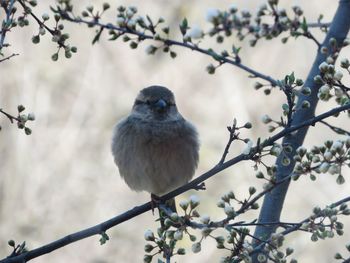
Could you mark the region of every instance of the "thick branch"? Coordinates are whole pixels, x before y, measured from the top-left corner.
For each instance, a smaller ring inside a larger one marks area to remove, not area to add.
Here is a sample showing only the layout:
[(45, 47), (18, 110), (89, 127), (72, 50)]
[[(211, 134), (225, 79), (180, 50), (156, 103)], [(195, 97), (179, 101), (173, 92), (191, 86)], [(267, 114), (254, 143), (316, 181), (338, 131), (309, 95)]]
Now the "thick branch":
[[(298, 109), (293, 116), (292, 126), (298, 125), (307, 119), (311, 119), (314, 114), (318, 100), (317, 94), (320, 86), (313, 81), (314, 76), (320, 73), (318, 67), (326, 58), (319, 50), (304, 86), (312, 88), (312, 92), (310, 96), (300, 96), (296, 108)], [(259, 220), (260, 223), (268, 222), (279, 221), (284, 201), (289, 185), (289, 181), (288, 181), (276, 188), (272, 192), (265, 194), (263, 205), (260, 211)], [(335, 38), (340, 45), (342, 44), (345, 37), (346, 37), (350, 27), (350, 0), (341, 0), (334, 18), (326, 37), (322, 45), (328, 47), (330, 50), (329, 42), (330, 38)], [(295, 154), (295, 150), (302, 144), (308, 130), (308, 127), (304, 127), (296, 132), (295, 134), (289, 134), (283, 139), (283, 144), (292, 146), (294, 150), (289, 156), (291, 163), (289, 166), (282, 166), (282, 158), (278, 158), (276, 164), (278, 168), (277, 173), (277, 180), (281, 180), (286, 175), (290, 174), (293, 170), (295, 163), (293, 160), (293, 155)], [(275, 227), (260, 227), (258, 226), (254, 235), (263, 239), (268, 239), (275, 230)], [(309, 109), (302, 109), (301, 105), (305, 99), (309, 101), (311, 105)]]
[[(147, 202), (113, 218), (102, 223), (69, 235), (53, 242), (43, 246), (13, 257), (1, 260), (0, 263), (21, 263), (51, 252), (72, 243), (94, 235), (100, 234), (117, 225), (128, 220), (146, 212), (152, 209), (151, 202)], [(285, 129), (266, 140), (260, 145), (260, 149), (253, 148), (250, 155), (244, 155), (242, 154), (221, 164), (216, 166), (207, 172), (183, 186), (161, 197), (162, 200), (167, 200), (176, 197), (176, 196), (196, 187), (209, 178), (217, 174), (223, 170), (235, 164), (244, 160), (248, 160), (262, 148), (268, 146), (273, 145), (274, 142), (295, 131), (307, 126), (314, 125), (318, 122), (329, 117), (346, 110), (350, 110), (350, 104), (348, 104), (331, 110), (318, 116), (299, 124)]]
[(15, 0), (12, 0), (8, 3), (7, 7), (7, 11), (5, 7), (4, 8), (6, 12), (6, 17), (2, 22), (2, 26), (0, 38), (0, 52), (2, 48), (3, 48), (6, 34), (8, 30), (8, 28), (7, 28), (10, 24), (11, 19), (11, 15)]

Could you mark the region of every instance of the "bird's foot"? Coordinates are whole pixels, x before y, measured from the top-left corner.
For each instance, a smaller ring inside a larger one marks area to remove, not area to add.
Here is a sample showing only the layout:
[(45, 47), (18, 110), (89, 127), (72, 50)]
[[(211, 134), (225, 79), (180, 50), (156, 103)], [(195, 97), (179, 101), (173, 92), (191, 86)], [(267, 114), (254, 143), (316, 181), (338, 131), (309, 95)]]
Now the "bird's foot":
[(201, 183), (193, 187), (193, 189), (198, 191), (201, 190), (206, 190), (206, 187), (204, 182)]
[(154, 209), (159, 207), (159, 205), (161, 202), (161, 201), (160, 197), (151, 193), (151, 206), (153, 216), (154, 214)]

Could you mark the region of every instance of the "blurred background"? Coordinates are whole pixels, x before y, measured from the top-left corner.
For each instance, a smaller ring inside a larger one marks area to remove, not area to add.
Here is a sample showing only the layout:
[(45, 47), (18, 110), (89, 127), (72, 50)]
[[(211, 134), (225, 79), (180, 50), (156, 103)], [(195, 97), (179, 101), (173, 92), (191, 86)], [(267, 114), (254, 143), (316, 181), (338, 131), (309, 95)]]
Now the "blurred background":
[[(74, 232), (99, 223), (149, 200), (149, 194), (132, 192), (120, 178), (110, 152), (111, 129), (118, 120), (129, 113), (134, 99), (139, 90), (153, 84), (164, 85), (175, 92), (179, 111), (198, 128), (201, 140), (200, 162), (196, 177), (213, 167), (220, 159), (228, 138), (227, 126), (232, 124), (234, 116), (242, 125), (249, 120), (254, 127), (240, 135), (254, 139), (268, 136), (267, 127), (260, 122), (262, 114), (268, 114), (275, 119), (279, 118), (285, 98), (277, 89), (269, 97), (253, 88), (254, 79), (249, 79), (247, 73), (228, 65), (221, 66), (214, 75), (207, 74), (205, 68), (212, 60), (207, 57), (189, 50), (177, 48), (178, 57), (173, 60), (168, 55), (160, 53), (154, 56), (147, 56), (144, 49), (150, 44), (146, 42), (134, 51), (121, 41), (109, 42), (103, 36), (99, 44), (91, 46), (94, 31), (79, 25), (64, 24), (71, 37), (69, 43), (78, 47), (78, 52), (70, 59), (60, 58), (58, 62), (53, 62), (50, 58), (57, 48), (46, 34), (39, 45), (32, 45), (31, 36), (39, 30), (33, 22), (29, 28), (13, 30), (5, 39), (12, 45), (8, 51), (21, 54), (0, 64), (0, 106), (15, 115), (18, 103), (27, 106), (26, 112), (34, 112), (37, 119), (29, 124), (34, 133), (28, 137), (2, 116), (0, 122), (2, 127), (0, 145), (0, 259), (5, 257), (12, 252), (6, 241), (13, 239), (18, 242), (26, 241), (29, 249), (35, 248)], [(88, 238), (36, 259), (32, 262), (85, 262), (98, 263), (143, 261), (145, 242), (143, 236), (146, 229), (156, 230), (158, 226), (152, 213), (148, 212), (109, 230), (110, 241), (100, 247), (98, 236)], [(260, 41), (253, 50), (247, 43), (231, 38), (224, 42), (229, 46), (233, 43), (242, 47), (241, 56), (243, 63), (279, 80), (294, 70), (296, 77), (305, 79), (315, 56), (317, 46), (311, 41), (300, 38), (297, 42), (291, 38), (285, 46), (278, 39), (271, 41)], [(183, 0), (125, 1), (111, 1), (111, 8), (105, 18), (114, 23), (116, 7), (120, 5), (137, 5), (140, 15), (148, 14), (155, 19), (162, 16), (175, 32), (174, 38), (180, 39), (177, 28), (183, 17), (187, 17), (190, 25), (197, 24), (205, 30), (210, 28), (204, 17), (209, 8), (226, 9), (232, 4), (254, 12), (264, 1), (259, 0), (243, 1), (193, 1)], [(349, 192), (349, 182), (339, 186), (331, 175), (325, 175), (312, 182), (306, 176), (291, 184), (282, 215), (282, 221), (298, 222), (310, 215), (313, 207), (317, 205), (322, 207), (347, 196)], [(249, 186), (254, 185), (261, 191), (263, 182), (255, 178), (252, 162), (245, 162), (230, 168), (206, 181), (207, 191), (189, 192), (179, 196), (177, 200), (187, 199), (192, 194), (197, 194), (201, 200), (200, 213), (211, 215), (213, 220), (222, 218), (222, 212), (215, 205), (223, 194), (231, 190), (240, 198), (247, 198)], [(287, 236), (287, 243), (296, 250), (293, 256), (301, 262), (331, 262), (335, 253), (345, 251), (344, 245), (349, 241), (350, 219), (344, 218), (346, 236), (313, 243), (308, 233), (295, 233)], [(331, 21), (339, 1), (301, 1), (279, 1), (287, 9), (294, 5), (301, 5), (309, 21), (316, 21), (321, 12), (325, 17), (324, 21)], [(191, 242), (184, 241), (180, 244), (189, 250), (185, 256), (176, 258), (176, 262), (218, 262), (226, 251), (217, 250), (213, 241), (208, 239), (202, 243), (203, 251), (197, 255), (190, 252)], [(304, 144), (309, 147), (316, 143), (320, 144), (326, 139), (339, 138), (321, 125), (311, 129)], [(75, 1), (75, 10), (81, 10), (91, 4), (101, 7), (103, 1)], [(34, 9), (38, 16), (45, 12), (54, 1), (46, 1)], [(233, 157), (242, 151), (244, 145), (238, 142), (231, 147), (229, 157)], [(251, 220), (257, 217), (257, 213), (249, 212), (238, 220)], [(331, 104), (320, 103), (317, 112), (324, 112)], [(218, 47), (210, 39), (208, 47)], [(322, 43), (323, 35), (317, 32), (317, 36)], [(345, 176), (348, 181), (349, 170)], [(341, 56), (350, 56), (343, 52)]]

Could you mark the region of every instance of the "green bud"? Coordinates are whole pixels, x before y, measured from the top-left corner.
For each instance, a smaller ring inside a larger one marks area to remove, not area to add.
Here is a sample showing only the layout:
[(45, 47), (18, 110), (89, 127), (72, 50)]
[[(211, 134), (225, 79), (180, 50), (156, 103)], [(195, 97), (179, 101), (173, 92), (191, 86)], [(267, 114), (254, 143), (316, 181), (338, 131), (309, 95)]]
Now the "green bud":
[(181, 255), (185, 255), (186, 254), (186, 250), (184, 248), (180, 248), (177, 250), (177, 254)]
[(25, 107), (22, 105), (18, 105), (17, 108), (19, 113), (25, 110)]
[(216, 69), (214, 65), (213, 64), (209, 64), (206, 68), (207, 72), (210, 74), (214, 74)]
[(58, 59), (58, 53), (56, 53), (52, 55), (51, 58), (53, 61), (57, 61)]
[(151, 262), (153, 257), (150, 255), (145, 255), (143, 259), (144, 263), (150, 263)]
[(249, 122), (247, 122), (244, 126), (244, 128), (248, 129), (252, 128), (252, 124)]
[(144, 248), (144, 251), (147, 253), (151, 252), (153, 249), (155, 247), (150, 244), (146, 244)]
[(37, 44), (40, 42), (40, 36), (38, 35), (36, 35), (32, 37), (32, 43)]
[(256, 177), (260, 179), (264, 178), (264, 174), (260, 171), (256, 173)]
[(26, 135), (30, 135), (32, 132), (33, 131), (29, 128), (27, 127), (23, 128), (25, 129), (25, 133)]
[(14, 247), (15, 247), (15, 241), (13, 240), (9, 240), (8, 243), (9, 246)]
[(336, 253), (334, 257), (336, 259), (342, 259), (343, 258), (341, 254), (340, 253)]
[(256, 192), (256, 188), (254, 187), (249, 187), (249, 194), (252, 195)]
[(103, 11), (104, 11), (110, 8), (110, 4), (108, 3), (103, 3)]

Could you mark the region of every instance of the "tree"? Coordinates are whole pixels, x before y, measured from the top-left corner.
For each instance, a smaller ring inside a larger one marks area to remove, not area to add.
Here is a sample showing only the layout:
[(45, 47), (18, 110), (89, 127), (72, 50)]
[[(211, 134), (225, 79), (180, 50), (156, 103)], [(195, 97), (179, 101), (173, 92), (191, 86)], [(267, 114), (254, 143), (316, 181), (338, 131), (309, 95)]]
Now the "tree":
[[(280, 119), (274, 119), (265, 114), (262, 119), (272, 134), (269, 138), (260, 137), (256, 140), (242, 137), (246, 129), (253, 128), (250, 122), (235, 119), (232, 125), (228, 127), (229, 138), (220, 162), (214, 167), (188, 184), (164, 196), (163, 199), (174, 197), (190, 189), (200, 189), (206, 179), (242, 161), (249, 160), (254, 163), (256, 177), (266, 181), (262, 191), (258, 193), (255, 186), (250, 186), (248, 197), (239, 198), (232, 192), (223, 195), (217, 206), (224, 211), (225, 216), (220, 220), (213, 221), (209, 216), (200, 215), (197, 209), (200, 203), (196, 197), (191, 197), (189, 201), (181, 202), (182, 214), (175, 214), (163, 207), (166, 227), (158, 230), (156, 235), (151, 231), (146, 231), (145, 238), (149, 242), (145, 248), (146, 254), (143, 261), (149, 262), (159, 254), (169, 262), (174, 255), (185, 254), (185, 249), (177, 244), (186, 235), (193, 242), (192, 251), (196, 253), (200, 252), (202, 243), (211, 238), (215, 240), (217, 248), (227, 250), (223, 262), (251, 261), (256, 262), (271, 261), (275, 262), (296, 261), (290, 257), (294, 249), (286, 246), (285, 237), (290, 233), (297, 231), (311, 232), (311, 240), (314, 241), (344, 234), (342, 216), (349, 215), (350, 211), (346, 203), (350, 200), (349, 196), (339, 200), (332, 200), (327, 207), (315, 207), (311, 214), (305, 214), (305, 219), (298, 222), (282, 222), (280, 219), (285, 197), (291, 181), (308, 175), (312, 181), (322, 174), (335, 174), (337, 184), (344, 184), (346, 168), (349, 164), (350, 142), (346, 124), (349, 116), (349, 88), (343, 79), (344, 72), (349, 74), (349, 60), (341, 57), (340, 65), (336, 64), (342, 48), (349, 45), (348, 33), (350, 24), (350, 1), (341, 1), (331, 23), (323, 23), (321, 15), (315, 24), (308, 21), (300, 7), (296, 6), (289, 12), (279, 7), (278, 1), (272, 0), (260, 7), (256, 14), (230, 7), (226, 10), (213, 9), (208, 12), (207, 19), (210, 25), (209, 31), (204, 31), (199, 27), (190, 24), (186, 18), (178, 25), (182, 36), (180, 40), (173, 39), (171, 33), (174, 29), (167, 26), (163, 18), (155, 19), (148, 16), (138, 16), (137, 7), (119, 7), (117, 11), (117, 22), (103, 22), (103, 15), (111, 6), (104, 3), (101, 10), (89, 5), (79, 16), (70, 1), (58, 1), (56, 6), (52, 8), (56, 26), (52, 29), (46, 24), (50, 19), (48, 15), (44, 15), (40, 19), (28, 6), (36, 6), (36, 1), (2, 1), (2, 6), (6, 14), (2, 28), (0, 45), (1, 51), (6, 47), (4, 40), (7, 32), (16, 25), (26, 25), (30, 17), (39, 25), (39, 33), (33, 36), (32, 41), (36, 44), (46, 32), (52, 35), (52, 41), (58, 44), (58, 49), (52, 56), (52, 61), (57, 61), (62, 51), (67, 59), (78, 50), (67, 43), (69, 38), (62, 23), (84, 24), (96, 30), (92, 43), (98, 43), (107, 32), (111, 41), (122, 39), (133, 49), (137, 49), (142, 42), (152, 41), (145, 51), (152, 56), (162, 51), (174, 58), (178, 55), (175, 46), (195, 51), (212, 58), (213, 62), (207, 66), (207, 72), (214, 75), (222, 65), (231, 65), (249, 73), (250, 77), (258, 79), (254, 86), (258, 90), (263, 89), (265, 94), (269, 95), (273, 92), (282, 92), (285, 98)], [(283, 79), (274, 78), (245, 65), (240, 46), (235, 45), (223, 50), (205, 47), (204, 42), (212, 36), (219, 44), (230, 39), (232, 35), (243, 41), (247, 38), (252, 47), (265, 40), (280, 38), (284, 44), (291, 38), (308, 38), (316, 44), (317, 55), (305, 81), (291, 72), (286, 73)], [(2, 262), (18, 262), (31, 259), (48, 252), (89, 236), (101, 234), (101, 245), (109, 239), (106, 230), (151, 209), (150, 201), (96, 226), (76, 233), (39, 248), (26, 252), (24, 243), (17, 246), (13, 241), (8, 242), (14, 249), (10, 257)], [(330, 128), (336, 136), (309, 149), (302, 146), (309, 127), (322, 124), (326, 128)], [(227, 156), (232, 144), (242, 140), (246, 145), (242, 154), (227, 160)], [(331, 116), (343, 116), (345, 124), (340, 127), (331, 124), (328, 120)], [(260, 217), (242, 221), (239, 217), (259, 208)], [(316, 106), (320, 100), (328, 105), (328, 110), (315, 116)], [(19, 116), (15, 117), (2, 111), (10, 120), (20, 123), (25, 119), (34, 119), (20, 115), (20, 107)], [(317, 39), (312, 31), (321, 29), (325, 36), (323, 42)], [(16, 16), (15, 4), (24, 9), (24, 15)], [(201, 229), (201, 234), (197, 236), (189, 233), (190, 228)], [(336, 253), (335, 258), (347, 262), (346, 256)], [(225, 237), (216, 233), (220, 227), (225, 230)], [(9, 59), (14, 59), (14, 53), (3, 58), (2, 63)], [(276, 156), (275, 165), (266, 156)], [(339, 115), (346, 110), (348, 116)], [(260, 209), (259, 201), (264, 199)], [(256, 227), (254, 234), (251, 227)]]

